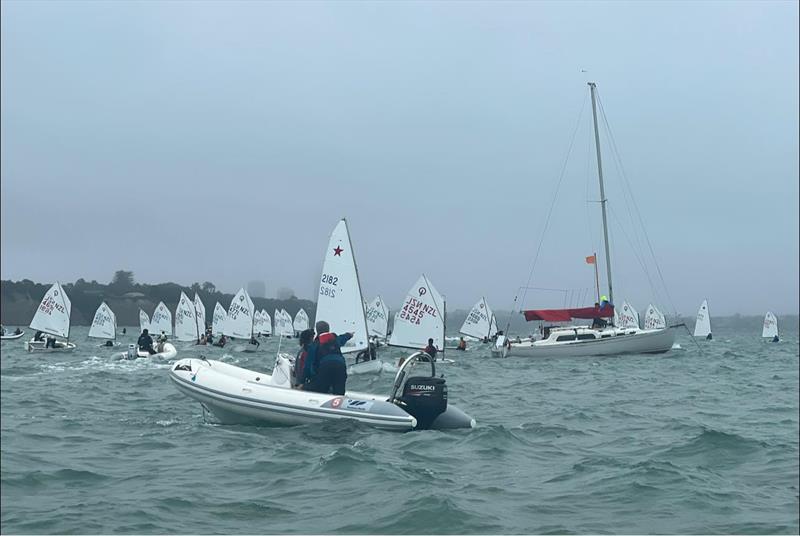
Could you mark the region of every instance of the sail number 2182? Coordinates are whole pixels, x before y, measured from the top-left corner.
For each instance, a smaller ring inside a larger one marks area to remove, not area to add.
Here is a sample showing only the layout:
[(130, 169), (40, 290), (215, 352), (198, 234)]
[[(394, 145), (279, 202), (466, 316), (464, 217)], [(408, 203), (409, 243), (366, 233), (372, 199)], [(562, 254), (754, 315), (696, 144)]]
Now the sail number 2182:
[(322, 273), (322, 276), (320, 288), (320, 295), (328, 296), (335, 299), (336, 288), (338, 281), (338, 277)]

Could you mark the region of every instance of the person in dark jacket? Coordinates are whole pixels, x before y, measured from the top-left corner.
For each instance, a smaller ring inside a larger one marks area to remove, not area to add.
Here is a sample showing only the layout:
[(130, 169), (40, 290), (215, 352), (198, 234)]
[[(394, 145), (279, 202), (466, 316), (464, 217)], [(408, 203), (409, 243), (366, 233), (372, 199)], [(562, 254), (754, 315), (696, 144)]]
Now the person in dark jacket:
[(144, 329), (137, 342), (139, 349), (143, 351), (147, 351), (151, 355), (157, 353), (153, 347), (153, 342), (152, 338), (149, 334), (149, 329)]
[(303, 386), (305, 382), (305, 365), (309, 346), (314, 342), (314, 331), (310, 329), (306, 329), (301, 332), (299, 338), (299, 344), (300, 348), (295, 359), (295, 386)]
[(426, 353), (434, 360), (436, 359), (436, 355), (438, 351), (438, 349), (434, 346), (434, 342), (432, 338), (428, 338), (428, 345), (422, 350)]
[(309, 346), (304, 367), (304, 377), (306, 382), (304, 389), (310, 391), (340, 395), (345, 395), (347, 374), (344, 357), (341, 352), (341, 347), (353, 337), (352, 332), (339, 335), (330, 332), (329, 323), (320, 320), (316, 325), (317, 338)]

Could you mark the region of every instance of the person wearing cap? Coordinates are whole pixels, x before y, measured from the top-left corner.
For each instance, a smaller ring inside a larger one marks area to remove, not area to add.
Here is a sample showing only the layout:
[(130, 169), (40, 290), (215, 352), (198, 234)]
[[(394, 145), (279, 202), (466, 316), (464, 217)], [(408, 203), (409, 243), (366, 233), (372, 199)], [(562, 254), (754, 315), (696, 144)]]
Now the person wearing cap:
[(304, 390), (340, 395), (344, 395), (345, 391), (347, 375), (344, 357), (341, 352), (341, 348), (354, 334), (348, 333), (340, 335), (330, 332), (329, 324), (324, 321), (320, 321), (315, 324), (317, 336), (308, 348), (304, 368)]

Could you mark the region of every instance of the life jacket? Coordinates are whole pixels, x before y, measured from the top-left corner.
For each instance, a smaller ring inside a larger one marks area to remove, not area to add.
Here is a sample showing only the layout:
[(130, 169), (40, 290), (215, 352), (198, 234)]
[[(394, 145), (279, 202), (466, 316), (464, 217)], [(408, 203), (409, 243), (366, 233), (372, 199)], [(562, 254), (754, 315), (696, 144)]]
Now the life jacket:
[(337, 334), (328, 332), (321, 335), (317, 338), (318, 347), (315, 355), (314, 372), (318, 371), (320, 364), (329, 357), (337, 356), (344, 360), (337, 338)]

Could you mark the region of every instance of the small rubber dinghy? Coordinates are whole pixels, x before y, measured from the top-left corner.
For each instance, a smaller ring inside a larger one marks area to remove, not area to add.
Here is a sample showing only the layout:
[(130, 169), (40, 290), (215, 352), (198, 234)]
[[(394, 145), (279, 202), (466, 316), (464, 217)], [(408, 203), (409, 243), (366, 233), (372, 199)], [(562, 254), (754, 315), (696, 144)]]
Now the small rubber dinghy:
[[(448, 404), (445, 378), (435, 378), (435, 365), (426, 353), (418, 352), (408, 358), (398, 370), (391, 393), (387, 396), (353, 392), (348, 392), (343, 396), (291, 389), (292, 364), (284, 355), (278, 355), (272, 375), (240, 368), (220, 361), (200, 359), (182, 359), (175, 363), (170, 370), (170, 378), (180, 392), (200, 402), (203, 407), (223, 424), (267, 424), (296, 425), (342, 419), (353, 419), (380, 429), (395, 431), (468, 428), (475, 427), (475, 420), (456, 407)], [(427, 368), (431, 370), (412, 376), (412, 370)]]
[(155, 348), (158, 353), (152, 354), (144, 350), (139, 349), (136, 344), (129, 344), (127, 353), (121, 353), (122, 357), (126, 359), (148, 358), (152, 358), (168, 360), (173, 359), (177, 356), (177, 351), (174, 345), (168, 342), (155, 344)]
[(0, 335), (0, 340), (13, 340), (21, 338), (24, 334), (24, 331), (19, 332), (21, 333), (15, 334), (5, 334), (1, 336)]

